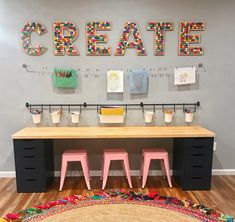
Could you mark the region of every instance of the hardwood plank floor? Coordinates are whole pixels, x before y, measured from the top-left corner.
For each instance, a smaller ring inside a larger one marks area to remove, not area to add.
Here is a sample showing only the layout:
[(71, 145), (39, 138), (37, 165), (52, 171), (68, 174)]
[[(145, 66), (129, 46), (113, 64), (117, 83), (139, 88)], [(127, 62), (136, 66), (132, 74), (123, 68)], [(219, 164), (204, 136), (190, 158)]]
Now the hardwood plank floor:
[[(155, 191), (163, 195), (170, 195), (182, 199), (192, 200), (193, 202), (207, 205), (208, 207), (212, 207), (230, 215), (235, 216), (235, 176), (212, 176), (212, 189), (209, 191), (182, 191), (173, 180), (173, 189), (168, 188), (167, 180), (161, 177), (148, 177), (147, 183), (145, 189), (141, 189), (141, 181), (136, 177), (132, 177), (134, 191), (140, 191), (144, 193), (147, 193), (151, 191)], [(74, 194), (85, 194), (87, 191), (84, 180), (83, 178), (66, 178), (63, 190), (62, 192), (58, 192), (59, 184), (59, 178), (55, 178), (54, 182), (47, 193), (16, 193), (16, 182), (14, 178), (7, 178), (5, 179), (0, 179), (0, 217), (10, 212), (17, 212), (28, 207), (32, 207), (36, 204), (40, 203), (44, 203), (62, 198)], [(127, 182), (124, 177), (109, 177), (106, 188), (107, 193), (112, 188), (122, 188), (129, 190)], [(91, 184), (93, 192), (100, 191), (101, 183), (99, 177), (92, 177)]]

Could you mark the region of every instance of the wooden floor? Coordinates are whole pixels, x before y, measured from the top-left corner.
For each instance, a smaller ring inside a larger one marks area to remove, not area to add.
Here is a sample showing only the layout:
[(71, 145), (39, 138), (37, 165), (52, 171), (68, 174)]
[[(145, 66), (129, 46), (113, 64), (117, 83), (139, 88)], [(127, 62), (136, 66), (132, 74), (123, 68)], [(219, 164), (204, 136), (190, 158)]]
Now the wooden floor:
[[(183, 191), (173, 182), (173, 189), (169, 188), (166, 179), (159, 177), (149, 177), (145, 189), (141, 189), (140, 181), (137, 177), (133, 177), (132, 180), (134, 189), (131, 190), (147, 193), (151, 191), (156, 191), (160, 194), (165, 195), (170, 195), (182, 199), (191, 200), (196, 203), (200, 203), (216, 209), (219, 209), (223, 212), (235, 216), (235, 176), (212, 176), (212, 189), (209, 191)], [(74, 194), (84, 194), (87, 192), (83, 178), (66, 178), (65, 184), (62, 192), (58, 192), (59, 180), (57, 177), (47, 193), (17, 193), (16, 188), (15, 179), (11, 178), (7, 178), (5, 179), (0, 179), (0, 217), (9, 212), (17, 212), (28, 207), (33, 207), (35, 204), (48, 202), (54, 200), (60, 199), (60, 198)], [(129, 191), (127, 181), (122, 177), (109, 177), (106, 191), (112, 188), (123, 188)], [(98, 177), (94, 177), (91, 182), (91, 186), (96, 189), (91, 190), (94, 192), (100, 191), (101, 183)]]

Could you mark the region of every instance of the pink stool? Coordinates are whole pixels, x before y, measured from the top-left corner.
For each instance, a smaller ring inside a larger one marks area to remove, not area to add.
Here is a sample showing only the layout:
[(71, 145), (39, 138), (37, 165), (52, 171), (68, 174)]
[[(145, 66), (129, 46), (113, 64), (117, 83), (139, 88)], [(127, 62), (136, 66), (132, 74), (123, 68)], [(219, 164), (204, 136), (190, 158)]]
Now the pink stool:
[(142, 188), (144, 188), (146, 183), (149, 169), (150, 163), (151, 160), (156, 159), (160, 159), (161, 161), (161, 168), (164, 176), (166, 173), (169, 186), (172, 187), (170, 172), (169, 160), (168, 156), (168, 152), (164, 149), (158, 148), (160, 149), (144, 149), (143, 152), (142, 156), (143, 160), (142, 164), (141, 173), (143, 175), (142, 182)]
[(83, 172), (88, 190), (90, 190), (90, 176), (88, 162), (88, 156), (86, 150), (67, 150), (63, 152), (62, 157), (61, 175), (60, 182), (60, 186), (59, 191), (61, 191), (63, 187), (64, 182), (67, 168), (67, 164), (68, 162), (79, 161), (81, 162)]
[(132, 184), (131, 180), (129, 163), (128, 156), (128, 155), (127, 151), (123, 149), (113, 150), (109, 149), (111, 150), (104, 150), (103, 158), (102, 175), (103, 182), (102, 185), (102, 190), (104, 190), (107, 182), (108, 175), (110, 163), (111, 160), (122, 160), (123, 162), (123, 170), (125, 170), (125, 173), (127, 177), (130, 188), (132, 188)]

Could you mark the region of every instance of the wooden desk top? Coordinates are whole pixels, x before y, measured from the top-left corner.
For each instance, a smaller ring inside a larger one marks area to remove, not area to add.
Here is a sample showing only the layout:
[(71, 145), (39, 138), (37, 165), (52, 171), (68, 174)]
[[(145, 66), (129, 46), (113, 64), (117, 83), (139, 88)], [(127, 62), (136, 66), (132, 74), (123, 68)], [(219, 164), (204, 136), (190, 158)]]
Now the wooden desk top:
[(201, 137), (214, 137), (215, 133), (212, 132), (207, 129), (200, 126), (138, 126), (134, 127), (28, 127), (21, 130), (12, 135), (12, 139), (75, 139), (98, 138), (178, 138)]

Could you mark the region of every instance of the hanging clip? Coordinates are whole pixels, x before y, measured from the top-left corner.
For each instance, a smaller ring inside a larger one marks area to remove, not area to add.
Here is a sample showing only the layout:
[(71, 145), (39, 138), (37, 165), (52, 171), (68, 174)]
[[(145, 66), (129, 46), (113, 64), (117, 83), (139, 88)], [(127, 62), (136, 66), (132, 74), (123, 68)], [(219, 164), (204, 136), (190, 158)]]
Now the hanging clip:
[(142, 112), (144, 112), (144, 105), (142, 101), (140, 104), (141, 109), (142, 107)]

